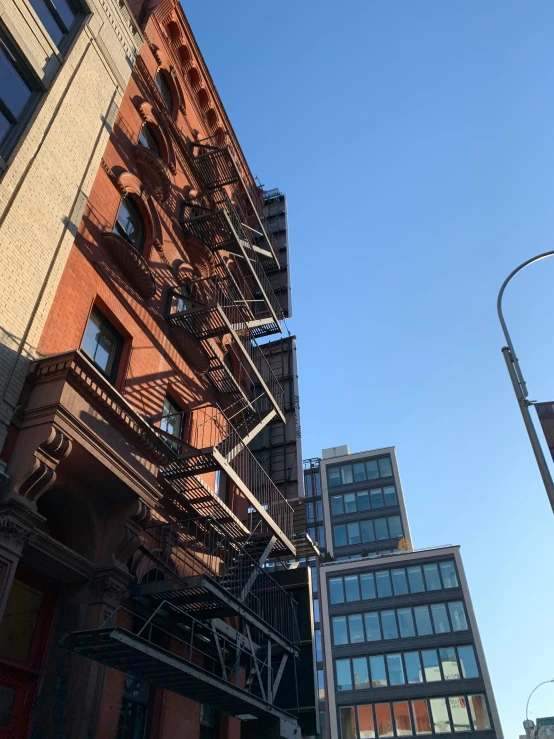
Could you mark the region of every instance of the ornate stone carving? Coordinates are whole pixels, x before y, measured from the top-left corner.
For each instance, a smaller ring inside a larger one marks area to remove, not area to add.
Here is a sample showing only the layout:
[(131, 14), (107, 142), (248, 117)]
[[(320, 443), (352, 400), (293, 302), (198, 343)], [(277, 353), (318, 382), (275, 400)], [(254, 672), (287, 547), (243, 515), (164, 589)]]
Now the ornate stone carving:
[(103, 602), (115, 607), (119, 605), (120, 601), (128, 597), (129, 591), (129, 583), (124, 580), (119, 573), (115, 574), (115, 570), (110, 571), (100, 571), (96, 577), (89, 583), (89, 590), (91, 602)]
[(133, 150), (133, 155), (141, 178), (148, 186), (155, 198), (161, 202), (166, 200), (170, 194), (171, 182), (168, 169), (162, 160), (151, 151), (141, 146), (136, 146)]
[(49, 438), (38, 447), (34, 454), (35, 460), (32, 467), (19, 483), (14, 490), (34, 503), (56, 481), (56, 469), (59, 463), (70, 454), (72, 447), (72, 441), (67, 435), (54, 425), (51, 430)]
[(179, 351), (190, 366), (197, 374), (203, 375), (210, 369), (210, 361), (200, 342), (192, 334), (182, 327), (172, 325), (170, 331), (171, 337)]
[(0, 514), (0, 542), (5, 546), (13, 550), (21, 551), (26, 543), (35, 539), (36, 535), (32, 529), (18, 522), (13, 518), (6, 514)]
[(140, 534), (151, 522), (152, 518), (152, 511), (143, 501), (137, 500), (136, 508), (135, 512), (131, 515), (125, 527), (125, 533), (114, 553), (115, 560), (125, 564), (134, 553), (141, 543)]
[(141, 297), (146, 300), (153, 297), (156, 293), (156, 286), (154, 276), (150, 268), (145, 260), (129, 242), (111, 231), (103, 233), (103, 241), (110, 251), (114, 259), (128, 279), (130, 284)]

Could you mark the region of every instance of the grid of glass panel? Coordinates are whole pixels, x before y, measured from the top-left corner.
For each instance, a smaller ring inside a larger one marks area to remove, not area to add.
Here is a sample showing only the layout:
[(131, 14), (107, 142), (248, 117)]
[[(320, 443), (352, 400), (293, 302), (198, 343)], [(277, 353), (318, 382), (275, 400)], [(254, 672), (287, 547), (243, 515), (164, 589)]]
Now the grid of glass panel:
[(333, 487), (382, 478), (390, 477), (393, 475), (391, 461), (389, 456), (378, 459), (374, 459), (333, 467), (327, 469), (328, 483), (329, 487)]
[(411, 606), (400, 608), (336, 616), (332, 617), (333, 642), (335, 646), (367, 642), (411, 637), (468, 630), (468, 624), (463, 603), (459, 600), (446, 603), (434, 603), (429, 605)]
[(331, 512), (333, 516), (369, 511), (398, 505), (396, 489), (394, 485), (331, 496)]
[(477, 678), (480, 676), (473, 645), (463, 645), (407, 651), (403, 652), (335, 659), (337, 690), (342, 691), (411, 684), (439, 682), (452, 680)]
[(356, 521), (343, 524), (333, 525), (333, 533), (334, 543), (336, 547), (367, 543), (394, 538), (399, 538), (403, 536), (403, 529), (400, 516), (391, 516), (386, 518), (369, 519), (364, 521)]
[(380, 571), (329, 578), (329, 593), (330, 603), (334, 604), (387, 597), (399, 595), (428, 592), (459, 587), (454, 561), (448, 560), (443, 562), (387, 569)]
[(306, 497), (310, 499), (306, 506), (306, 513), (308, 525), (307, 533), (313, 541), (317, 543), (321, 551), (325, 549), (325, 530), (323, 522), (323, 512), (321, 496), (321, 483), (319, 470), (309, 468), (304, 471), (304, 481)]
[(93, 309), (87, 323), (81, 347), (82, 349), (94, 363), (109, 379), (113, 380), (116, 374), (120, 350), (122, 342), (121, 338), (113, 329), (104, 317), (97, 310)]
[(403, 701), (383, 702), (353, 706), (344, 706), (339, 708), (339, 725), (342, 739), (382, 739), (390, 737), (396, 737), (490, 730), (491, 726), (486, 700), (483, 694), (465, 694), (437, 698)]

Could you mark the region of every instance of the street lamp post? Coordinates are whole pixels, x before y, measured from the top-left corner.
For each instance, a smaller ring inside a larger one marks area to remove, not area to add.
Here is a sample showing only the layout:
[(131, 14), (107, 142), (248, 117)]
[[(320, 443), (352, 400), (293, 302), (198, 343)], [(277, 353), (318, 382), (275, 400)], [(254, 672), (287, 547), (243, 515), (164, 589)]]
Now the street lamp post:
[(554, 683), (554, 679), (550, 679), (542, 682), (537, 685), (532, 691), (527, 701), (526, 708), (526, 718), (524, 722), (523, 721), (523, 726), (527, 735), (530, 739), (533, 735), (534, 722), (529, 720), (528, 713), (529, 704), (532, 696), (537, 689), (543, 685), (550, 683)]
[(507, 345), (503, 347), (502, 351), (518, 402), (523, 419), (530, 441), (553, 512), (554, 512), (554, 484), (530, 413), (529, 406), (534, 404), (527, 400), (528, 394), (527, 387), (519, 363), (502, 311), (502, 300), (506, 286), (517, 273), (529, 265), (543, 259), (554, 255), (554, 251), (549, 251), (536, 256), (526, 261), (513, 270), (503, 283), (498, 295), (497, 304), (498, 315)]

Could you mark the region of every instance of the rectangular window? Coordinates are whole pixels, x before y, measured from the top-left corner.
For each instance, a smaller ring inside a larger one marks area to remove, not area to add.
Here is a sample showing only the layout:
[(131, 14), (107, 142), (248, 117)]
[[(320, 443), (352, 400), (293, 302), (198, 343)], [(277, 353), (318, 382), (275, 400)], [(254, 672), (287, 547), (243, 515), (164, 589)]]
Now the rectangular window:
[(387, 686), (387, 677), (385, 667), (384, 655), (377, 655), (375, 656), (370, 656), (371, 681), (372, 687), (382, 687)]
[(162, 416), (160, 423), (160, 429), (175, 438), (166, 438), (165, 441), (176, 453), (180, 453), (181, 447), (180, 439), (182, 439), (183, 417), (182, 411), (168, 394), (164, 400)]
[(307, 498), (312, 497), (312, 478), (310, 474), (309, 473), (304, 475), (305, 490), (306, 496)]
[(422, 574), (421, 567), (417, 566), (407, 567), (407, 571), (410, 588), (410, 593), (415, 593), (424, 592), (425, 588)]
[(464, 696), (452, 696), (448, 698), (453, 727), (455, 732), (467, 732), (471, 731), (471, 727), (469, 719), (466, 700)]
[(342, 515), (344, 512), (343, 499), (343, 495), (335, 495), (331, 497), (331, 505), (332, 515)]
[(389, 685), (403, 685), (405, 681), (401, 655), (399, 654), (387, 654), (387, 663), (389, 678)]
[(398, 638), (397, 623), (396, 625), (395, 611), (393, 610), (381, 611), (381, 618), (383, 634), (383, 639), (394, 639)]
[(448, 607), (453, 630), (456, 631), (460, 631), (467, 630), (468, 628), (464, 607), (462, 601), (458, 601), (454, 602), (449, 602)]
[(379, 618), (379, 614), (376, 612), (364, 613), (365, 627), (368, 642), (369, 641), (378, 641), (382, 638)]
[(312, 566), (311, 568), (310, 566), (311, 574), (312, 591), (314, 594), (318, 592), (317, 568)]
[(341, 739), (357, 739), (357, 732), (354, 711), (354, 707), (341, 707), (340, 710)]
[(378, 736), (381, 738), (394, 736), (391, 712), (390, 703), (379, 703), (375, 705), (375, 710)]
[(423, 683), (423, 675), (421, 667), (419, 652), (417, 651), (403, 653), (406, 671), (407, 681), (409, 684)]
[(335, 660), (337, 680), (337, 687), (339, 691), (344, 691), (353, 689), (350, 665), (350, 660), (348, 659)]
[(375, 541), (375, 536), (374, 532), (373, 523), (370, 519), (366, 521), (361, 521), (360, 523), (362, 540), (364, 543), (371, 542)]
[(436, 649), (431, 649), (429, 650), (422, 650), (421, 654), (426, 682), (441, 681), (441, 676), (438, 658)]
[(87, 323), (81, 348), (106, 377), (113, 382), (116, 376), (122, 339), (99, 311), (93, 309)]
[(383, 488), (384, 500), (386, 507), (390, 507), (394, 506), (398, 504), (395, 486), (388, 486)]
[(350, 484), (354, 481), (353, 480), (352, 465), (345, 465), (340, 468), (341, 478), (341, 485)]
[(333, 528), (334, 540), (335, 546), (339, 547), (340, 546), (347, 546), (346, 531), (346, 527), (343, 523), (342, 525), (335, 525)]
[(347, 526), (348, 544), (351, 545), (355, 545), (361, 543), (360, 527), (358, 522), (352, 522), (345, 525)]
[(357, 513), (356, 494), (354, 493), (349, 493), (344, 495), (344, 507), (345, 513)]
[(468, 697), (469, 707), (474, 729), (475, 731), (490, 730), (491, 726), (484, 695), (479, 694), (477, 695), (469, 695)]
[(393, 710), (397, 736), (409, 736), (413, 735), (409, 707), (407, 701), (393, 703)]
[(317, 526), (317, 541), (320, 547), (320, 548), (325, 546), (325, 534), (324, 527), (324, 525)]
[(375, 519), (374, 522), (376, 541), (383, 540), (390, 538), (389, 537), (387, 521), (384, 517), (383, 519)]
[(380, 477), (388, 477), (392, 476), (392, 470), (390, 458), (388, 457), (378, 460), (379, 466)]
[(362, 643), (365, 641), (363, 623), (361, 614), (350, 614), (348, 617), (348, 623), (350, 638), (350, 643)]
[(392, 580), (395, 595), (400, 595), (409, 594), (408, 585), (406, 577), (406, 573), (404, 569), (395, 569), (391, 571)]
[(321, 633), (320, 629), (315, 629), (314, 632), (315, 641), (316, 661), (318, 662), (322, 662), (322, 650)]
[(307, 504), (306, 509), (306, 518), (307, 522), (313, 522), (314, 520), (314, 504), (310, 502), (310, 503)]
[(344, 582), (346, 595), (346, 599), (348, 602), (359, 601), (360, 599), (359, 587), (358, 580), (358, 575), (348, 576), (344, 578)]
[(465, 678), (475, 678), (479, 677), (479, 672), (473, 647), (469, 644), (468, 646), (458, 647), (458, 656), (460, 660), (462, 675)]
[(433, 721), (433, 726), (435, 733), (447, 733), (451, 732), (450, 720), (447, 709), (445, 698), (433, 698), (429, 700)]
[(379, 472), (378, 465), (376, 460), (365, 461), (365, 463), (367, 480), (378, 479), (379, 477)]
[(418, 735), (431, 734), (431, 727), (427, 704), (425, 700), (413, 700), (411, 703), (414, 720), (416, 734)]
[(354, 481), (357, 482), (366, 481), (365, 466), (363, 462), (361, 463), (357, 463), (353, 464)]
[(332, 618), (334, 645), (341, 645), (348, 644), (348, 635), (346, 621), (346, 616), (337, 616)]
[(438, 570), (438, 566), (435, 564), (428, 564), (423, 566), (424, 573), (426, 585), (428, 591), (432, 591), (441, 589), (441, 582)]
[(331, 604), (343, 603), (345, 599), (344, 594), (343, 582), (342, 577), (337, 578), (331, 578), (329, 581), (330, 596)]
[(318, 598), (314, 598), (313, 601), (314, 620), (315, 622), (319, 622), (320, 621), (319, 600)]
[(313, 477), (314, 491), (314, 496), (321, 495), (321, 483), (320, 472), (318, 471), (314, 471), (312, 477)]
[(411, 608), (405, 608), (397, 610), (398, 619), (401, 637), (405, 638), (415, 636), (415, 631), (412, 613)]
[(328, 474), (328, 481), (329, 487), (341, 486), (340, 468), (331, 468), (327, 470)]
[(367, 600), (376, 598), (376, 593), (375, 582), (373, 573), (366, 573), (360, 575), (360, 580), (362, 596), (362, 599)]
[(369, 510), (370, 508), (369, 494), (368, 491), (361, 491), (357, 493), (357, 502), (358, 510), (361, 512)]
[(440, 567), (444, 588), (453, 588), (458, 587), (458, 581), (454, 564), (451, 560), (447, 562), (441, 562)]
[(369, 688), (369, 677), (367, 661), (366, 657), (352, 658), (352, 664), (354, 675), (354, 685), (355, 689), (364, 689)]
[(372, 705), (358, 705), (357, 709), (359, 734), (360, 739), (375, 739), (375, 729), (373, 711)]
[(380, 571), (376, 573), (377, 592), (379, 597), (387, 597), (392, 596), (392, 591), (390, 579), (388, 571)]
[(318, 684), (318, 696), (319, 700), (325, 700), (325, 691), (324, 670), (317, 670)]
[(48, 33), (59, 49), (61, 43), (68, 34), (73, 25), (76, 14), (70, 7), (66, 0), (30, 0), (31, 4)]
[(389, 534), (390, 538), (399, 538), (403, 536), (403, 529), (400, 516), (393, 516), (388, 518)]
[(460, 679), (460, 674), (454, 647), (446, 647), (439, 649), (439, 653), (443, 675), (445, 680)]
[(383, 508), (384, 504), (383, 493), (381, 488), (377, 488), (370, 491), (371, 507), (373, 509)]
[(323, 519), (323, 515), (322, 502), (321, 500), (317, 500), (315, 503), (315, 515), (316, 521), (320, 521)]
[(429, 635), (433, 633), (433, 631), (428, 606), (418, 606), (413, 609), (416, 625), (418, 636)]
[(434, 628), (435, 633), (445, 633), (450, 632), (450, 626), (447, 614), (445, 603), (431, 604), (431, 610)]

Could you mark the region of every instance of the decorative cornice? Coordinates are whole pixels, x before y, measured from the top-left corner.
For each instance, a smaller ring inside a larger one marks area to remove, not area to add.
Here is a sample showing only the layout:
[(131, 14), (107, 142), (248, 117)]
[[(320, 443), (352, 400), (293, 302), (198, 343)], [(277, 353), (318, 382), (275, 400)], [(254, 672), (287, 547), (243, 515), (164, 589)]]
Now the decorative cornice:
[(21, 551), (27, 542), (34, 540), (36, 536), (35, 532), (30, 528), (20, 523), (8, 514), (0, 514), (0, 544), (9, 548), (9, 549)]
[(113, 258), (128, 279), (130, 284), (134, 289), (143, 299), (147, 300), (153, 297), (156, 293), (156, 285), (153, 273), (145, 260), (132, 245), (125, 239), (110, 231), (102, 233), (102, 238), (103, 242), (110, 252)]

